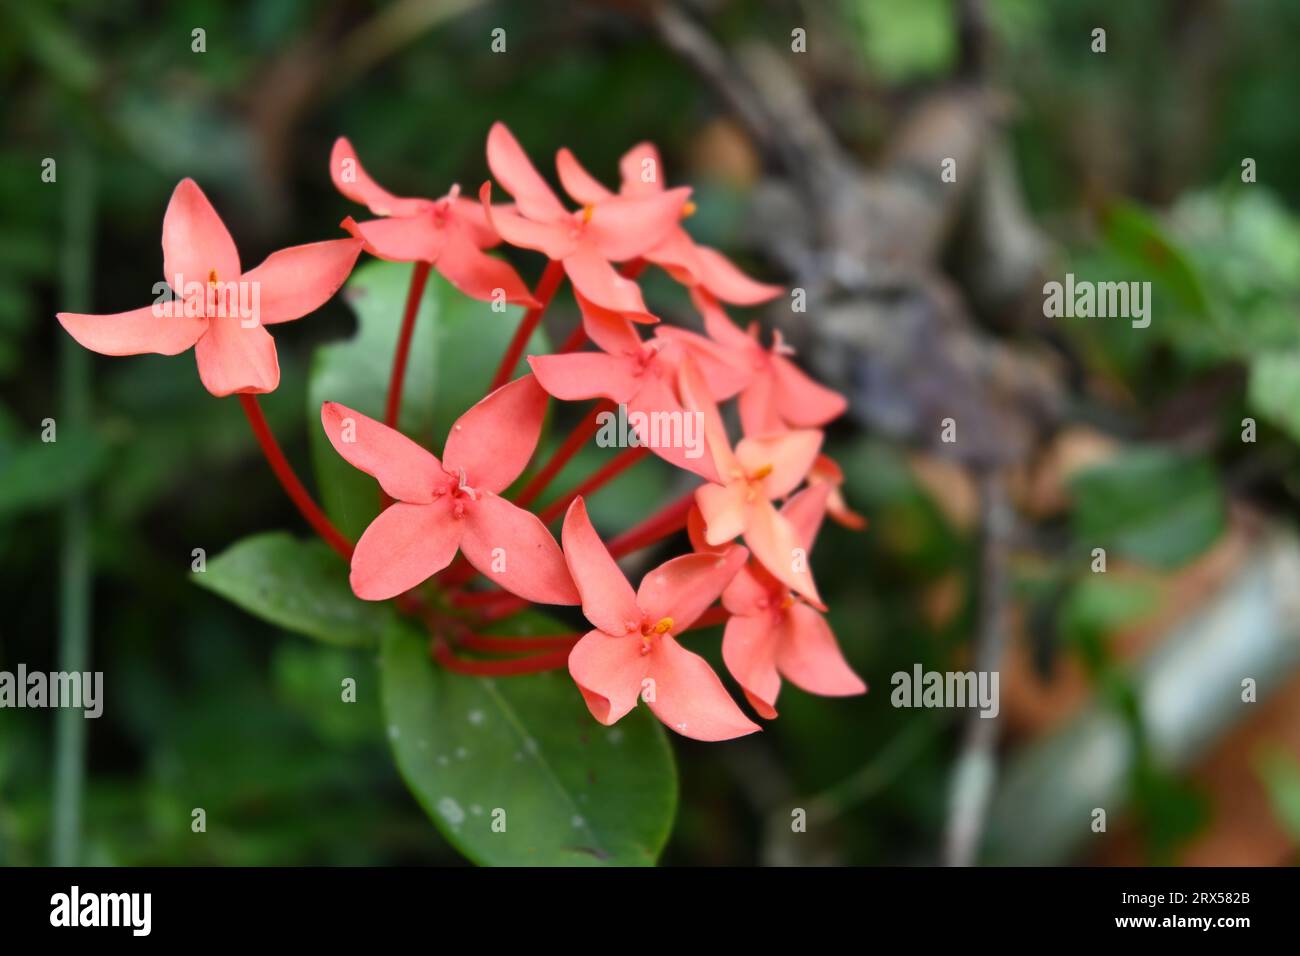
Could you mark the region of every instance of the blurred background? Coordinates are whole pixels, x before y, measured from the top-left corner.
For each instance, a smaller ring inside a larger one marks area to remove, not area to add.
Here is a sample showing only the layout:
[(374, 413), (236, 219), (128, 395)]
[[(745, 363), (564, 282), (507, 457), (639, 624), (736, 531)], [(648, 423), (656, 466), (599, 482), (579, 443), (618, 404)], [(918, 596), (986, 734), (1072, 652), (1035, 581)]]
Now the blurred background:
[[(402, 864), (459, 862), (397, 777), (374, 698), (343, 709), (318, 688), (374, 666), (371, 654), (322, 647), (258, 621), (190, 581), (192, 548), (215, 553), (256, 530), (305, 530), (259, 457), (237, 406), (203, 392), (189, 358), (106, 359), (77, 350), (52, 317), (59, 308), (104, 313), (137, 307), (161, 273), (158, 239), (167, 198), (180, 177), (196, 177), (229, 224), (247, 264), (282, 246), (330, 237), (353, 207), (331, 190), (326, 162), (335, 136), (349, 135), (370, 172), (396, 193), (431, 195), (483, 182), (486, 129), (505, 120), (548, 177), (560, 145), (612, 184), (621, 152), (645, 138), (661, 146), (670, 180), (695, 186), (694, 235), (729, 252), (753, 275), (807, 291), (806, 314), (779, 300), (762, 321), (782, 328), (813, 372), (851, 397), (852, 410), (828, 438), (866, 532), (826, 527), (814, 563), (841, 646), (873, 690), (863, 698), (829, 701), (785, 687), (780, 718), (761, 735), (721, 747), (673, 738), (683, 791), (667, 864), (787, 863), (1295, 864), (1300, 830), (1300, 288), (1299, 6), (1287, 0), (704, 0), (692, 3), (291, 0), (98, 3), (0, 0), (0, 607), (0, 669), (54, 669), (88, 600), (90, 656), (113, 702), (100, 720), (59, 724), (51, 711), (0, 710), (0, 862), (8, 864)], [(264, 405), (292, 460), (306, 468), (306, 367), (314, 346), (350, 335), (356, 319), (343, 299), (277, 333), (284, 381)], [(890, 675), (914, 668), (957, 670), (991, 663), (1001, 671), (1000, 719), (890, 706)], [(1043, 282), (1077, 278), (1152, 282), (1151, 323), (1043, 316)], [(618, 482), (600, 494), (602, 514), (640, 513), (648, 478)], [(690, 322), (682, 296), (650, 274), (646, 299), (668, 317)], [(74, 821), (77, 733), (86, 733), (81, 828)], [(189, 808), (206, 806), (212, 839), (193, 839)], [(808, 810), (808, 834), (790, 833), (790, 806)], [(58, 443), (40, 442), (44, 419), (57, 419)], [(541, 264), (518, 257), (527, 282)], [(547, 319), (572, 324), (571, 306)]]

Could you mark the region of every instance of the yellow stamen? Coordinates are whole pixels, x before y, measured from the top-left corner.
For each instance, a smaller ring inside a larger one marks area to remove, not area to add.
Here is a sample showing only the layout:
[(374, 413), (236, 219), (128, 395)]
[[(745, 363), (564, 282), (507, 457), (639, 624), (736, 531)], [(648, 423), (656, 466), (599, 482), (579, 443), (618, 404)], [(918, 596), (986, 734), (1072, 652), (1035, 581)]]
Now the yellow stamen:
[(697, 205), (692, 201), (688, 200), (682, 207), (681, 212), (681, 218), (687, 218), (694, 215), (697, 211)]
[(668, 632), (672, 629), (674, 623), (672, 617), (664, 617), (654, 625), (653, 632), (661, 635)]
[(584, 206), (582, 215), (584, 224), (589, 223), (593, 217), (594, 211), (594, 206), (589, 204), (589, 205)]
[(754, 472), (751, 476), (751, 480), (758, 481), (770, 475), (774, 469), (773, 464), (765, 464)]
[(211, 269), (209, 274), (208, 281), (210, 285), (215, 285), (218, 281), (218, 275), (215, 269)]
[(795, 602), (793, 595), (787, 595), (780, 605), (780, 610), (785, 610), (791, 607)]

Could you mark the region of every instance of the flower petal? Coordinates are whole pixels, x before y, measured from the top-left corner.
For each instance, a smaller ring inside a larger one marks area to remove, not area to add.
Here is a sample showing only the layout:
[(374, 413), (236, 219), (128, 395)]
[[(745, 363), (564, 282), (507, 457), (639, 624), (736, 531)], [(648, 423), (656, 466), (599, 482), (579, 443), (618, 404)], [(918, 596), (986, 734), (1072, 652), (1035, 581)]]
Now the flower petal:
[(727, 621), (722, 644), (723, 660), (729, 672), (741, 687), (752, 706), (765, 720), (777, 717), (775, 705), (781, 686), (781, 679), (775, 663), (778, 636), (774, 628), (772, 614), (766, 613), (754, 617), (734, 616)]
[[(149, 306), (117, 314), (97, 315), (58, 312), (57, 319), (79, 344), (101, 354), (118, 356), (148, 353), (175, 355), (183, 352), (195, 344), (207, 328), (208, 319), (185, 316), (183, 302), (172, 299), (166, 306)], [(159, 315), (156, 310), (166, 307), (172, 315)]]
[(340, 137), (335, 141), (330, 158), (330, 173), (332, 182), (341, 194), (355, 202), (367, 206), (374, 215), (406, 217), (415, 215), (431, 207), (433, 203), (427, 199), (398, 197), (378, 185), (363, 168), (350, 142), (344, 137)]
[(751, 360), (761, 357), (766, 354), (754, 337), (748, 334), (736, 325), (727, 315), (713, 295), (706, 290), (691, 289), (691, 300), (702, 317), (706, 333), (718, 344), (735, 351)]
[(820, 607), (824, 607), (816, 588), (805, 551), (792, 524), (767, 501), (760, 498), (750, 505), (744, 536), (745, 542), (767, 571), (784, 584)]
[(666, 383), (657, 374), (647, 373), (640, 377), (640, 386), (626, 401), (628, 420), (641, 443), (649, 446), (652, 452), (669, 463), (697, 475), (710, 482), (717, 481), (719, 476), (712, 457), (703, 418), (696, 413), (683, 408)]
[(483, 252), (472, 240), (467, 232), (457, 225), (450, 225), (446, 231), (445, 243), (435, 262), (438, 272), (460, 291), (466, 295), (482, 301), (493, 301), (500, 289), (506, 302), (534, 308), (538, 303), (513, 267), (504, 260)]
[(728, 259), (718, 251), (709, 247), (697, 245), (695, 261), (692, 268), (700, 285), (719, 300), (736, 305), (749, 306), (760, 304), (771, 300), (782, 294), (783, 286), (759, 282), (747, 276)]
[(867, 686), (852, 670), (845, 659), (826, 620), (809, 606), (796, 602), (782, 617), (776, 651), (776, 665), (779, 671), (801, 688), (812, 693), (827, 696), (847, 696), (866, 692)]
[(505, 242), (518, 247), (530, 249), (544, 253), (551, 259), (558, 260), (569, 254), (576, 246), (575, 230), (569, 219), (540, 222), (525, 217), (508, 207), (491, 205), (491, 184), (485, 181), (480, 191), (480, 204), (491, 227)]
[(769, 499), (784, 498), (805, 479), (820, 450), (824, 435), (821, 431), (810, 429), (757, 437), (745, 437), (736, 446), (736, 457), (747, 474), (752, 475), (764, 469), (770, 469), (763, 483), (763, 489)]
[(604, 725), (611, 725), (633, 709), (642, 690), (649, 658), (641, 652), (641, 642), (638, 635), (613, 637), (599, 630), (592, 630), (573, 647), (568, 659), (569, 671), (594, 718)]
[(810, 552), (827, 511), (828, 501), (834, 487), (824, 482), (810, 485), (790, 497), (779, 511), (791, 524), (801, 545)]
[(394, 499), (419, 504), (433, 502), (434, 488), (447, 486), (451, 480), (435, 456), (399, 432), (371, 418), (335, 402), (323, 402), (321, 412), (322, 427), (335, 450), (353, 466), (377, 479), (385, 492)]
[(446, 229), (438, 227), (432, 215), (426, 214), (409, 217), (398, 217), (358, 222), (348, 216), (341, 224), (342, 228), (364, 242), (366, 251), (379, 258), (397, 262), (433, 262), (441, 253), (446, 237)]
[[(656, 328), (656, 336), (672, 343), (675, 350), (680, 350), (691, 356), (700, 372), (713, 400), (719, 402), (728, 400), (747, 387), (754, 377), (752, 365), (744, 361), (744, 357), (711, 340), (686, 329), (662, 325)], [(669, 350), (664, 357), (669, 358), (674, 352)]]
[(446, 499), (433, 504), (395, 503), (379, 514), (362, 535), (352, 556), (350, 582), (355, 595), (365, 600), (384, 600), (406, 592), (449, 565), (456, 553), (464, 528), (464, 523), (452, 518)]
[(577, 243), (563, 258), (564, 267), (576, 291), (597, 306), (623, 314), (633, 321), (655, 323), (659, 320), (647, 310), (638, 283), (619, 275), (589, 240)]
[(502, 122), (496, 122), (490, 129), (487, 142), (487, 161), (493, 176), (514, 199), (523, 216), (536, 222), (545, 222), (568, 216), (567, 211), (528, 158), (519, 143)]
[(827, 510), (832, 518), (839, 524), (852, 530), (863, 530), (867, 524), (866, 518), (849, 507), (842, 494), (841, 487), (844, 482), (844, 475), (839, 465), (827, 455), (822, 454), (818, 456), (808, 476), (809, 484), (815, 484), (825, 482), (831, 486), (832, 490), (827, 502)]
[(610, 198), (615, 195), (591, 175), (581, 164), (568, 148), (562, 148), (557, 152), (556, 166), (562, 187), (575, 202), (584, 205), (593, 205)]
[(743, 433), (747, 436), (762, 436), (785, 431), (787, 426), (778, 413), (774, 397), (775, 385), (773, 373), (770, 364), (762, 368), (739, 395), (738, 408)]
[(273, 253), (259, 265), (241, 278), (242, 283), (256, 283), (257, 301), (261, 324), (266, 325), (294, 320), (315, 311), (333, 296), (346, 280), (362, 250), (363, 243), (356, 239), (339, 239), (290, 247)]
[(682, 209), (692, 191), (687, 187), (680, 187), (660, 194), (634, 197), (615, 196), (590, 207), (592, 214), (585, 231), (586, 236), (607, 260), (624, 261), (638, 257), (652, 249), (680, 222)]
[[(753, 616), (764, 613), (772, 607), (773, 591), (778, 589), (784, 593), (784, 586), (774, 581), (758, 562), (750, 562), (738, 571), (736, 575), (723, 591), (721, 596), (723, 605), (732, 615)], [(776, 588), (771, 587), (775, 582)]]
[(790, 426), (800, 428), (821, 426), (842, 415), (847, 408), (847, 402), (843, 395), (814, 381), (792, 362), (781, 356), (773, 356), (772, 365), (775, 386), (773, 397), (779, 414)]
[(733, 482), (725, 485), (707, 484), (698, 488), (695, 493), (695, 499), (704, 520), (706, 528), (705, 541), (712, 546), (725, 544), (744, 532), (748, 519), (748, 512), (746, 490), (742, 484)]
[(683, 736), (706, 741), (726, 740), (749, 734), (762, 729), (746, 717), (731, 698), (716, 674), (702, 657), (684, 649), (671, 636), (665, 635), (658, 639), (648, 657), (650, 662), (647, 674), (653, 682), (653, 700), (647, 700), (649, 707), (666, 725)]
[(443, 462), (452, 473), (463, 468), (470, 486), (483, 491), (500, 492), (510, 485), (525, 468), (538, 443), (547, 405), (547, 395), (533, 375), (528, 374), (502, 386), (471, 407), (452, 426), (444, 449)]
[[(458, 197), (448, 200), (448, 209), (450, 216), (467, 234), (477, 248), (486, 249), (496, 246), (501, 242), (501, 237), (492, 226), (487, 213), (480, 202), (466, 198)], [(498, 207), (501, 212), (513, 212), (513, 205)]]
[(653, 624), (668, 617), (672, 620), (671, 633), (678, 634), (687, 630), (719, 596), (744, 565), (748, 557), (747, 549), (736, 547), (721, 553), (694, 553), (673, 558), (646, 573), (637, 591), (636, 600), (646, 619)]
[(531, 602), (564, 605), (579, 604), (580, 598), (572, 580), (559, 545), (537, 516), (489, 492), (466, 504), (463, 521), (465, 530), (459, 546), (470, 564), (505, 589)]
[(620, 194), (629, 196), (648, 195), (663, 192), (662, 166), (657, 148), (653, 143), (642, 142), (628, 150), (621, 159), (619, 165), (621, 177)]
[(739, 475), (740, 466), (731, 447), (719, 409), (712, 397), (702, 374), (691, 356), (687, 355), (678, 363), (677, 385), (684, 409), (702, 414), (705, 438), (720, 480), (728, 480)]
[(179, 183), (172, 194), (163, 222), (162, 244), (164, 255), (164, 278), (178, 294), (183, 294), (183, 285), (195, 282), (207, 285), (214, 272), (220, 281), (231, 282), (239, 278), (241, 271), (237, 249), (224, 223), (194, 180), (187, 178)]
[(579, 497), (570, 505), (565, 517), (562, 530), (563, 553), (574, 583), (581, 597), (582, 609), (588, 621), (608, 634), (617, 636), (639, 631), (642, 615), (632, 588), (592, 526), (583, 499)]
[(278, 386), (280, 377), (276, 347), (270, 334), (261, 325), (245, 328), (237, 315), (210, 319), (206, 331), (195, 344), (195, 353), (200, 379), (209, 392), (218, 397), (239, 393), (270, 393)]
[(578, 304), (586, 334), (599, 348), (613, 356), (638, 355), (645, 346), (632, 321), (624, 314), (597, 306), (575, 291), (575, 298)]
[(635, 365), (632, 359), (591, 352), (554, 355), (529, 356), (528, 361), (541, 387), (549, 394), (562, 401), (574, 401), (603, 397), (615, 402), (626, 402), (634, 392), (637, 382), (633, 376)]

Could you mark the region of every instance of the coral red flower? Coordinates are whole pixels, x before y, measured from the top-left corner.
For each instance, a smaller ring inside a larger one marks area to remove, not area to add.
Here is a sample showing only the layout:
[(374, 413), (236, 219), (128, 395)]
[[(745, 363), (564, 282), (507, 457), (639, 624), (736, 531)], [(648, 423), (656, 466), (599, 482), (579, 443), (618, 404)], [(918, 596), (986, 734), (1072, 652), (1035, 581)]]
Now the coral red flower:
[(738, 546), (726, 554), (692, 554), (672, 559), (647, 573), (638, 590), (634, 591), (592, 527), (581, 497), (570, 505), (562, 531), (565, 558), (580, 593), (584, 615), (595, 627), (575, 645), (569, 657), (569, 669), (595, 719), (609, 726), (631, 711), (640, 696), (660, 720), (683, 736), (710, 741), (735, 738), (761, 729), (741, 713), (706, 660), (680, 646), (673, 635), (685, 631), (704, 612), (743, 565), (748, 552)]
[(159, 354), (176, 355), (194, 346), (201, 381), (214, 396), (274, 391), (280, 375), (275, 342), (264, 326), (291, 321), (311, 313), (329, 299), (347, 279), (363, 245), (355, 239), (341, 239), (291, 247), (277, 251), (249, 273), (242, 271), (236, 247), (227, 229), (197, 184), (188, 178), (181, 181), (172, 194), (163, 222), (164, 277), (176, 299), (113, 315), (58, 313), (57, 319), (81, 345), (105, 355)]
[(619, 275), (610, 263), (635, 259), (658, 243), (676, 223), (691, 191), (684, 188), (644, 197), (612, 197), (585, 205), (581, 211), (569, 212), (545, 182), (508, 129), (498, 121), (490, 130), (487, 147), (487, 161), (495, 178), (515, 200), (517, 212), (490, 206), (491, 184), (485, 182), (479, 195), (492, 227), (510, 244), (543, 252), (551, 259), (561, 262), (576, 291), (599, 307), (622, 313), (635, 321), (657, 322), (648, 311), (636, 283)]
[(602, 397), (626, 406), (629, 420), (643, 443), (661, 458), (713, 482), (719, 478), (701, 433), (693, 448), (677, 443), (652, 442), (648, 433), (652, 415), (678, 416), (677, 421), (685, 422), (689, 412), (683, 408), (674, 391), (678, 365), (689, 341), (694, 354), (709, 362), (702, 371), (712, 399), (722, 400), (733, 396), (747, 382), (747, 373), (736, 369), (725, 354), (719, 354), (712, 342), (688, 331), (676, 329), (668, 336), (658, 336), (650, 342), (643, 341), (632, 323), (622, 314), (602, 309), (578, 297), (586, 332), (602, 351), (528, 357), (528, 361), (543, 388), (556, 399), (572, 401)]
[(439, 200), (398, 197), (379, 186), (365, 171), (348, 140), (341, 137), (334, 144), (330, 162), (330, 175), (337, 189), (348, 198), (368, 207), (372, 213), (386, 218), (358, 223), (349, 216), (341, 225), (364, 243), (368, 253), (390, 261), (429, 263), (455, 287), (472, 298), (491, 302), (499, 289), (507, 301), (532, 308), (538, 304), (516, 271), (506, 262), (482, 251), (501, 242), (479, 202), (460, 198), (457, 186)]
[[(663, 268), (682, 284), (691, 287), (698, 286), (722, 301), (738, 305), (754, 305), (771, 300), (781, 293), (782, 287), (751, 280), (717, 250), (697, 244), (678, 222), (653, 248), (642, 254), (642, 258)], [(630, 197), (656, 196), (664, 192), (658, 151), (652, 143), (640, 143), (627, 152), (620, 161), (621, 182), (619, 195)], [(576, 201), (593, 207), (615, 195), (588, 173), (569, 150), (563, 148), (557, 157), (557, 168), (564, 190)], [(683, 211), (687, 216), (694, 210), (689, 202)]]
[(848, 404), (842, 395), (814, 381), (789, 359), (795, 352), (776, 331), (772, 348), (765, 348), (758, 342), (758, 324), (751, 324), (748, 334), (736, 326), (713, 297), (692, 289), (692, 297), (703, 318), (706, 332), (711, 339), (734, 354), (738, 361), (749, 364), (754, 373), (749, 385), (741, 392), (738, 403), (745, 435), (761, 435), (793, 428), (806, 428), (822, 426), (844, 413)]
[(459, 549), (476, 569), (509, 591), (532, 602), (576, 605), (579, 599), (556, 541), (539, 518), (498, 496), (523, 471), (539, 439), (548, 398), (530, 374), (497, 389), (461, 416), (451, 428), (441, 460), (398, 432), (336, 402), (322, 405), (322, 423), (334, 448), (354, 466), (376, 478), (395, 503), (383, 511), (364, 532), (353, 554), (350, 580), (357, 597), (380, 601), (408, 591), (448, 565)]
[[(723, 591), (723, 604), (731, 614), (725, 629), (722, 650), (725, 664), (757, 712), (768, 720), (777, 716), (775, 706), (783, 676), (807, 692), (827, 696), (847, 696), (866, 692), (866, 686), (847, 664), (825, 618), (802, 600), (758, 562), (750, 561)], [(809, 487), (788, 499), (780, 513), (793, 526), (804, 549), (810, 552), (832, 487), (825, 483)]]
[(717, 408), (709, 397), (693, 361), (682, 362), (679, 372), (681, 395), (686, 408), (702, 412), (706, 436), (720, 481), (700, 486), (694, 496), (706, 525), (706, 541), (716, 547), (742, 535), (752, 553), (778, 581), (822, 607), (807, 559), (793, 525), (773, 506), (772, 500), (786, 497), (804, 481), (820, 449), (823, 437), (819, 430), (797, 430), (743, 438), (733, 451)]

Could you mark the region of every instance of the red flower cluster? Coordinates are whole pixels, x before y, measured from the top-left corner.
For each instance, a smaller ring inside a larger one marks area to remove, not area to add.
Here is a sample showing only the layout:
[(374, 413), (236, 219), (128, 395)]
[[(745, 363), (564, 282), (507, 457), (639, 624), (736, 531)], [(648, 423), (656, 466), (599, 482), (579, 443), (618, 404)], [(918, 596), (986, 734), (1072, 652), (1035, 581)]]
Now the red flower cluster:
[[(392, 600), (429, 621), (435, 657), (451, 670), (504, 675), (566, 666), (596, 719), (610, 725), (643, 700), (664, 723), (683, 735), (704, 740), (730, 739), (759, 729), (736, 705), (709, 664), (678, 641), (690, 629), (726, 621), (722, 658), (758, 715), (771, 719), (783, 677), (814, 694), (850, 695), (867, 689), (846, 663), (825, 618), (808, 557), (825, 514), (852, 528), (864, 523), (842, 500), (840, 469), (821, 452), (822, 427), (845, 411), (844, 399), (801, 372), (779, 335), (765, 348), (755, 325), (742, 332), (720, 304), (751, 305), (773, 299), (782, 289), (750, 279), (716, 250), (696, 244), (681, 224), (693, 211), (689, 188), (664, 188), (655, 147), (642, 143), (623, 156), (619, 191), (607, 190), (565, 149), (556, 155), (559, 180), (577, 208), (572, 210), (552, 191), (508, 130), (498, 122), (488, 134), (487, 165), (514, 203), (493, 206), (491, 182), (482, 184), (478, 202), (461, 197), (457, 186), (437, 200), (394, 196), (368, 176), (345, 138), (336, 142), (329, 165), (336, 188), (380, 218), (341, 224), (354, 237), (283, 250), (245, 274), (225, 226), (192, 180), (178, 185), (163, 223), (165, 274), (171, 293), (147, 308), (110, 316), (58, 314), (65, 328), (84, 346), (106, 354), (176, 353), (195, 345), (202, 383), (216, 396), (238, 394), (275, 472), (308, 521), (351, 562), (351, 588), (362, 600)], [(321, 306), (342, 285), (362, 248), (379, 258), (415, 264), (383, 422), (330, 401), (321, 410), (323, 429), (340, 456), (378, 480), (386, 506), (353, 546), (328, 522), (282, 456), (253, 397), (279, 384), (275, 346), (263, 325), (297, 319)], [(440, 459), (394, 429), (414, 316), (430, 268), (471, 298), (528, 307), (486, 397), (455, 421)], [(694, 491), (608, 542), (602, 541), (588, 518), (584, 498), (650, 451), (703, 481)], [(536, 512), (527, 510), (615, 407), (638, 439), (588, 479)], [(510, 616), (529, 604), (579, 605), (593, 629), (584, 634), (499, 638), (475, 633), (482, 624)], [(579, 307), (582, 326), (554, 354), (526, 356), (532, 373), (510, 380), (551, 297), (567, 275)], [(689, 288), (706, 334), (666, 326), (647, 308), (636, 278), (649, 263)], [(507, 491), (530, 468), (550, 401), (601, 401), (516, 495)], [(693, 551), (650, 570), (634, 592), (615, 560), (686, 529)], [(502, 242), (545, 253), (550, 263), (532, 292), (509, 263), (486, 252)], [(718, 403), (736, 401), (743, 436), (733, 445)], [(561, 546), (546, 525), (562, 516)], [(491, 583), (488, 589), (470, 587), (477, 570)], [(667, 441), (651, 422), (673, 423)], [(684, 441), (693, 422), (699, 442)], [(421, 590), (436, 575), (438, 589)]]

